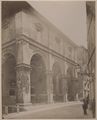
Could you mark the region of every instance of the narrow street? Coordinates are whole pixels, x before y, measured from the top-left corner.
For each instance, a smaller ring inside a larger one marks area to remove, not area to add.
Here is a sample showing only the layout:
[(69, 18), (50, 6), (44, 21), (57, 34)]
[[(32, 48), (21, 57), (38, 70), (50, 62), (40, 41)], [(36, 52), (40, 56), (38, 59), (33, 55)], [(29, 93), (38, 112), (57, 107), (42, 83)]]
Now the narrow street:
[(66, 105), (63, 104), (49, 105), (38, 108), (38, 106), (36, 109), (32, 109), (32, 110), (26, 112), (16, 113), (12, 115), (5, 116), (5, 118), (20, 119), (68, 119), (72, 118), (74, 119), (78, 118), (76, 119), (80, 118), (78, 119), (85, 118), (92, 118), (92, 115), (90, 111), (88, 111), (88, 115), (84, 115), (83, 113), (82, 104), (75, 104), (71, 103), (73, 104), (68, 105), (70, 104)]

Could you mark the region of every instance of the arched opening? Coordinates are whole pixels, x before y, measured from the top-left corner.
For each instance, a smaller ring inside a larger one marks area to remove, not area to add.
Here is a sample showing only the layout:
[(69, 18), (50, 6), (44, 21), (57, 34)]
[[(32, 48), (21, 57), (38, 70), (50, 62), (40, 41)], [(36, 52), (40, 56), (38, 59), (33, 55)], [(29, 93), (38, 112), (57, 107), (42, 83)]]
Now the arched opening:
[(2, 68), (2, 100), (3, 98), (2, 102), (3, 100), (3, 105), (15, 105), (16, 103), (16, 72), (15, 68), (16, 66), (16, 61), (14, 56), (10, 54), (7, 54), (4, 56), (5, 60), (3, 61)]
[(47, 93), (46, 95), (47, 92), (46, 87), (47, 89), (46, 84), (46, 70), (44, 62), (42, 58), (39, 54), (35, 54), (34, 56), (33, 54), (30, 64), (32, 68), (31, 71), (30, 79), (31, 83), (31, 102), (34, 103), (45, 103), (47, 100)]
[(63, 84), (61, 71), (60, 67), (58, 63), (55, 63), (53, 66), (53, 98), (55, 102), (62, 102), (63, 100)]

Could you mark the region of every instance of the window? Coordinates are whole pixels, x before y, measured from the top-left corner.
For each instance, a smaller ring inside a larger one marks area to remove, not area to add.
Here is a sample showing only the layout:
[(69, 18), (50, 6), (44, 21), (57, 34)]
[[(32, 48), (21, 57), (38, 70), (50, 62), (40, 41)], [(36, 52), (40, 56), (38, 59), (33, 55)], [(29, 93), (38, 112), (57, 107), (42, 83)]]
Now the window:
[(10, 83), (10, 87), (14, 87), (12, 88), (16, 87), (16, 81), (15, 80), (11, 80)]
[(35, 94), (35, 90), (32, 86), (31, 89), (31, 94)]
[(10, 89), (9, 92), (10, 97), (11, 96), (15, 96), (15, 90), (14, 89)]

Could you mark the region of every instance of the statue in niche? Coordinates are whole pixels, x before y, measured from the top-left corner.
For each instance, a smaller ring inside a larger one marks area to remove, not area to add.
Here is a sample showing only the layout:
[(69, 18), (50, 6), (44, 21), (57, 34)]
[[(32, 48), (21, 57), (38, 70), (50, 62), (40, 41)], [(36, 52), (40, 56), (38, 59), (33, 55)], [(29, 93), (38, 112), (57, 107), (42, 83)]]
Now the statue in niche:
[(41, 24), (39, 23), (35, 23), (35, 27), (37, 32), (36, 34), (38, 34), (36, 36), (36, 40), (39, 42), (41, 42), (42, 38), (42, 29), (43, 29)]

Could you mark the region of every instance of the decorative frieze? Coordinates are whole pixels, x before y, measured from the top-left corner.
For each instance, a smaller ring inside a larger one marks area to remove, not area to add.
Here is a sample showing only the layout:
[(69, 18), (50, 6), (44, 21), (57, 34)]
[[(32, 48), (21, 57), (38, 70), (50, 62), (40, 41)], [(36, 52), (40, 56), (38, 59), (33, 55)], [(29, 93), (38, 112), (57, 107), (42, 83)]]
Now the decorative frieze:
[[(25, 98), (25, 96), (28, 95), (30, 95), (30, 74), (31, 67), (28, 65), (21, 63), (23, 64), (19, 64), (16, 66), (16, 70), (17, 84), (17, 90), (18, 102), (20, 103), (25, 101), (26, 103)], [(27, 100), (27, 103), (29, 101), (30, 103), (30, 96), (29, 96)]]
[(27, 71), (17, 71), (17, 83), (18, 89), (22, 90), (26, 90), (25, 91), (27, 94), (29, 90), (29, 75), (28, 77), (29, 73), (28, 75)]

